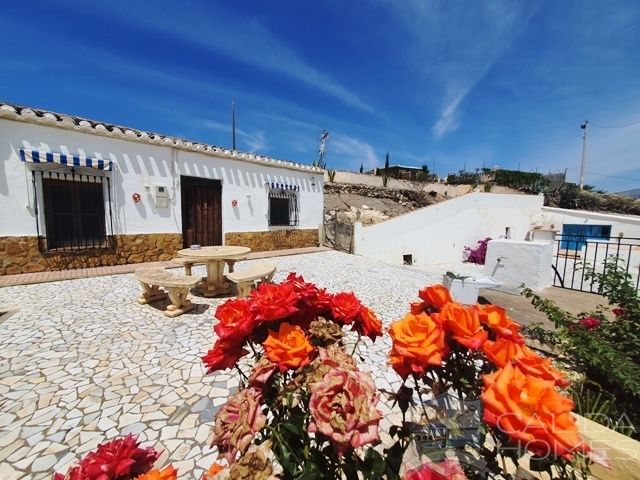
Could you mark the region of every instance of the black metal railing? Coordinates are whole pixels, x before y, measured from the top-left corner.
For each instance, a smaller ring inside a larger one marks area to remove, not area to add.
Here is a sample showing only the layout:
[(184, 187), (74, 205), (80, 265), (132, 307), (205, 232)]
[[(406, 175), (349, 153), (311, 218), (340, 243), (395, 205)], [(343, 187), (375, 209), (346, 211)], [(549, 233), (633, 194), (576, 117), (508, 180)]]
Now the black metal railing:
[(590, 270), (599, 273), (603, 272), (606, 261), (610, 261), (610, 257), (616, 257), (624, 262), (619, 265), (624, 266), (626, 274), (631, 275), (631, 281), (636, 290), (640, 290), (640, 238), (629, 238), (622, 236), (606, 239), (598, 239), (582, 235), (559, 234), (555, 235), (553, 267), (554, 271), (554, 286), (593, 293), (597, 293), (598, 286), (592, 276), (587, 274)]
[[(72, 253), (85, 251), (89, 249), (108, 249), (114, 247), (112, 205), (109, 177), (105, 174), (84, 174), (73, 168), (61, 170), (32, 171), (37, 231), (41, 251), (68, 252)], [(44, 224), (44, 232), (39, 231)], [(37, 194), (40, 186), (41, 192)]]

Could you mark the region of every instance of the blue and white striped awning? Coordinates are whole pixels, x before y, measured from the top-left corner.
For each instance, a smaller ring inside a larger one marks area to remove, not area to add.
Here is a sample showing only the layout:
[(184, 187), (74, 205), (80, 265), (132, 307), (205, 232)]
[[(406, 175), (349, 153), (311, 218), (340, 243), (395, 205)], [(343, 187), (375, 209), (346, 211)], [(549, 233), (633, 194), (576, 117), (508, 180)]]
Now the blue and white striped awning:
[(275, 189), (290, 190), (299, 191), (300, 187), (298, 185), (294, 185), (279, 183), (272, 182), (268, 184), (271, 189)]
[(93, 158), (84, 156), (63, 154), (34, 150), (28, 150), (20, 149), (20, 157), (23, 162), (38, 163), (57, 163), (63, 165), (79, 167), (89, 167), (101, 170), (111, 171), (113, 167), (112, 161)]

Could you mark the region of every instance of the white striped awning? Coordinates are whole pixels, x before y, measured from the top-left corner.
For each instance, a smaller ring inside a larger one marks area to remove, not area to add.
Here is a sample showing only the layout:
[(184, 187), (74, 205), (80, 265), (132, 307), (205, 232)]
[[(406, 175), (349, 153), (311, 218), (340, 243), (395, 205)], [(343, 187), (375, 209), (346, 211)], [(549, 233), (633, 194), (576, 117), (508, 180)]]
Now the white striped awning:
[(297, 185), (293, 185), (287, 184), (270, 182), (268, 186), (272, 189), (292, 190), (297, 191), (301, 188)]
[(113, 167), (112, 161), (99, 159), (77, 155), (71, 155), (42, 151), (20, 149), (20, 157), (23, 162), (38, 163), (57, 163), (63, 165), (79, 167), (89, 167), (101, 170), (111, 171)]

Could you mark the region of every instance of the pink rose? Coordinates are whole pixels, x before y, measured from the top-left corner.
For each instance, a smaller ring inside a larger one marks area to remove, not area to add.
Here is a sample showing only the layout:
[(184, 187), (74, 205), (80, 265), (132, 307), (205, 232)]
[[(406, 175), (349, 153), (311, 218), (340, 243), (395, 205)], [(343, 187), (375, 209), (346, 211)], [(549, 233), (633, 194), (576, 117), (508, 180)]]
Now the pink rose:
[(405, 480), (468, 480), (459, 461), (456, 457), (448, 458), (438, 463), (432, 461), (425, 455), (422, 459), (422, 465), (417, 469), (408, 470), (404, 477)]
[(253, 388), (241, 390), (232, 396), (216, 415), (214, 429), (214, 439), (211, 446), (216, 445), (220, 454), (225, 457), (229, 465), (234, 463), (237, 452), (244, 454), (247, 450), (256, 433), (266, 425), (266, 416), (262, 413), (260, 401), (261, 395), (259, 391)]
[(579, 321), (579, 324), (585, 327), (587, 331), (590, 331), (595, 329), (599, 327), (601, 321), (597, 319), (592, 317), (588, 317)]
[(267, 357), (262, 357), (254, 366), (248, 378), (248, 385), (261, 391), (265, 388), (268, 382), (278, 367), (275, 363), (271, 362)]
[(612, 310), (612, 312), (613, 314), (618, 317), (626, 315), (626, 311), (624, 309), (620, 308), (616, 308)]
[(342, 457), (349, 448), (356, 448), (368, 443), (374, 443), (378, 438), (378, 424), (381, 418), (381, 414), (375, 407), (379, 399), (374, 383), (370, 375), (361, 372), (333, 369), (324, 375), (322, 381), (308, 384), (311, 395), (309, 405), (311, 413), (311, 421), (309, 427), (309, 433), (320, 433), (328, 437), (333, 443)]

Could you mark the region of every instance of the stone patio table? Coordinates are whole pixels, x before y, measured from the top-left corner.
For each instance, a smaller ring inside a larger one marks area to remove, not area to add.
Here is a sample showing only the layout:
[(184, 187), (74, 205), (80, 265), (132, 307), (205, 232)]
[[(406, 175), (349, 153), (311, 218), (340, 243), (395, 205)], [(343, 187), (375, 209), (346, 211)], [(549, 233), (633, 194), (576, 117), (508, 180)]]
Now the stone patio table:
[(224, 274), (225, 263), (230, 263), (231, 266), (236, 261), (245, 259), (251, 251), (249, 247), (233, 246), (206, 246), (196, 250), (192, 249), (183, 249), (178, 251), (178, 256), (198, 261), (202, 261), (206, 262), (207, 277), (200, 287), (202, 294), (206, 297), (213, 297), (230, 292), (231, 288), (231, 284), (225, 281)]

